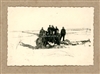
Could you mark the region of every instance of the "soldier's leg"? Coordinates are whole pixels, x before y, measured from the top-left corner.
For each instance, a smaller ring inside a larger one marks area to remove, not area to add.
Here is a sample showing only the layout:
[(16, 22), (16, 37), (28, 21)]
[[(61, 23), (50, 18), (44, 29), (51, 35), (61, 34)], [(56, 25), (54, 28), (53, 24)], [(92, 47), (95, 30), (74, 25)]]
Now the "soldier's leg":
[(63, 35), (63, 42), (65, 38), (65, 35)]

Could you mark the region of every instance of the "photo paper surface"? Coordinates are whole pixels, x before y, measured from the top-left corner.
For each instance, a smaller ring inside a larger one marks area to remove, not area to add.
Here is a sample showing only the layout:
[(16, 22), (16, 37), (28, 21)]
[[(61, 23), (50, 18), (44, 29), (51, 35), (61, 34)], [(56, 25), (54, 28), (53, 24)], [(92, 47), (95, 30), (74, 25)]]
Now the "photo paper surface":
[(7, 66), (38, 66), (51, 65), (51, 66), (55, 65), (55, 66), (59, 65), (63, 66), (64, 65), (82, 66), (86, 65), (87, 66), (95, 64), (94, 63), (93, 57), (94, 59), (94, 50), (93, 43), (94, 37), (93, 33), (94, 29), (93, 30), (94, 18), (94, 8), (92, 7), (8, 7), (8, 17), (7, 15), (8, 23), (8, 40), (7, 59)]

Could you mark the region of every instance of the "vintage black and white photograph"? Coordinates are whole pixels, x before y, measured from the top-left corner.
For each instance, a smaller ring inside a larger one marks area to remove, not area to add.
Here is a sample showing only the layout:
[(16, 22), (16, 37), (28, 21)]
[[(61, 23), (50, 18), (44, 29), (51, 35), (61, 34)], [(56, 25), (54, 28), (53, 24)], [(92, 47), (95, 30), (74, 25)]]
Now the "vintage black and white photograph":
[(7, 66), (37, 66), (52, 65), (50, 66), (57, 65), (55, 66), (59, 65), (63, 66), (64, 65), (82, 66), (87, 65), (87, 66), (95, 64), (94, 63), (94, 45), (93, 47), (94, 39), (94, 25), (93, 27), (94, 21), (94, 8), (92, 7), (8, 7), (7, 20), (8, 30), (8, 34), (7, 38), (8, 38), (7, 44), (8, 42), (7, 55)]

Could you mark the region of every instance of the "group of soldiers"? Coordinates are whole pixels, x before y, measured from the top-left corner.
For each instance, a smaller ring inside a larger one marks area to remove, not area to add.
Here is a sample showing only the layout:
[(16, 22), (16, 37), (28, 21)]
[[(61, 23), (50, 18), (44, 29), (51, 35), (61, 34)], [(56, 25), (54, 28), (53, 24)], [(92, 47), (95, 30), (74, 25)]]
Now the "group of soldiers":
[(60, 42), (63, 37), (63, 41), (64, 41), (66, 33), (66, 31), (63, 26), (60, 33), (59, 34), (59, 30), (56, 25), (56, 27), (52, 26), (54, 25), (49, 25), (48, 29), (47, 30), (46, 32), (43, 28), (43, 26), (41, 30), (40, 29), (39, 37), (43, 38), (42, 39), (42, 43), (43, 41), (44, 46), (48, 44), (48, 41), (56, 44), (60, 45)]

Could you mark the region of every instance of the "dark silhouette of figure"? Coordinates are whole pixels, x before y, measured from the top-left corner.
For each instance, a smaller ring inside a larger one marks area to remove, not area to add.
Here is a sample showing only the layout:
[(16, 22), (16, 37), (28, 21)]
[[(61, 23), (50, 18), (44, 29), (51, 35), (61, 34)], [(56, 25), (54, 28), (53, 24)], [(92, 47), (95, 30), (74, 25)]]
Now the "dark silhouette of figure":
[(52, 35), (54, 34), (54, 30), (55, 30), (54, 26), (52, 25), (51, 29)]
[(63, 26), (61, 30), (61, 34), (60, 41), (63, 37), (63, 41), (64, 41), (66, 33), (66, 31)]
[(49, 25), (48, 30), (49, 35), (53, 34), (52, 33), (52, 30), (50, 29), (52, 29), (51, 26), (52, 25)]
[(46, 46), (48, 44), (47, 39), (47, 32), (45, 30), (45, 33), (44, 33), (42, 38), (43, 46)]
[(58, 30), (55, 36), (55, 43), (58, 45), (60, 45), (60, 34)]
[(55, 36), (59, 30), (56, 25), (56, 29), (55, 27), (54, 31)]
[(48, 40), (51, 42), (53, 42), (53, 29), (51, 25), (50, 24), (48, 28), (48, 32), (49, 36), (48, 34)]
[(44, 27), (42, 27), (39, 34), (39, 37), (43, 36), (43, 35), (45, 32), (46, 31), (42, 28)]

